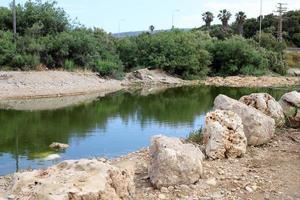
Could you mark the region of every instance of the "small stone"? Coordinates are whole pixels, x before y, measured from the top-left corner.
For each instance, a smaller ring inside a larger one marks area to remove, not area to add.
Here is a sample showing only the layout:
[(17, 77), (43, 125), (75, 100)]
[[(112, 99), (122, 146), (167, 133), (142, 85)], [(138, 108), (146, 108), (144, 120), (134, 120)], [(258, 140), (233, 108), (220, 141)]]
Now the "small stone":
[(163, 194), (159, 194), (158, 197), (160, 199), (166, 199), (166, 196)]
[(254, 192), (253, 191), (253, 190), (250, 186), (246, 186), (245, 189), (247, 191), (250, 193)]
[(209, 179), (205, 182), (209, 185), (213, 186), (217, 185), (217, 182), (215, 178), (211, 178)]
[(16, 198), (15, 195), (12, 194), (8, 196), (8, 199), (12, 199), (11, 200)]
[(61, 143), (55, 142), (50, 145), (49, 146), (50, 148), (55, 149), (62, 149), (63, 150), (69, 148), (69, 146), (70, 145)]
[(164, 187), (163, 187), (159, 190), (163, 193), (169, 193), (169, 192), (168, 188)]
[(254, 191), (257, 190), (257, 185), (253, 185), (252, 188)]
[(174, 187), (173, 186), (169, 186), (168, 188), (169, 192), (170, 190), (174, 190)]

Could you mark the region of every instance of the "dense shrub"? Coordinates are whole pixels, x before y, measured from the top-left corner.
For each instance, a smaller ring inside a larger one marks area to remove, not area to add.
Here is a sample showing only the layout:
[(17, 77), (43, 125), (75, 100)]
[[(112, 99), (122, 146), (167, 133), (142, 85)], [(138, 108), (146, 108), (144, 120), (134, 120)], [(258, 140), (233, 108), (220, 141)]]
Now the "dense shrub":
[(0, 31), (0, 66), (5, 66), (9, 65), (10, 62), (14, 56), (16, 51), (16, 46), (13, 42), (13, 36), (11, 32), (8, 32)]
[[(261, 47), (262, 47), (268, 50), (273, 51), (280, 53), (282, 53), (285, 48), (286, 50), (286, 46), (285, 42), (278, 42), (278, 40), (270, 33), (268, 33), (262, 32), (261, 37), (261, 44), (260, 42)], [(257, 33), (254, 38), (255, 41), (258, 42), (259, 42), (259, 33)]]
[(204, 48), (204, 40), (210, 37), (198, 32), (187, 32), (176, 30), (168, 32), (162, 32), (155, 34), (144, 33), (136, 38), (129, 38), (120, 40), (118, 47), (121, 59), (127, 69), (141, 67), (160, 68), (170, 73), (179, 75), (185, 78), (192, 78), (204, 76), (207, 74), (211, 58), (208, 52)]
[(138, 68), (138, 47), (136, 38), (130, 37), (131, 38), (127, 38), (119, 39), (117, 43), (117, 47), (120, 58), (126, 71), (130, 71), (132, 69)]
[(229, 39), (223, 40), (217, 40), (212, 43), (208, 46), (209, 51), (212, 55), (213, 59), (212, 66), (212, 74), (217, 75), (236, 75), (241, 74), (254, 75), (258, 75), (264, 73), (267, 69), (268, 60), (261, 53), (252, 43), (252, 42), (237, 36)]

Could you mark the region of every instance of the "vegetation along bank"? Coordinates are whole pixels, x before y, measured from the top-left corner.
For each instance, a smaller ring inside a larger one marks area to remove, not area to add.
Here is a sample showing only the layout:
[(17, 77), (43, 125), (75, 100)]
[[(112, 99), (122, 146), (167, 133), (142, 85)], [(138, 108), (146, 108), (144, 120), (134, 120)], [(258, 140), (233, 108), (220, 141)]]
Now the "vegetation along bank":
[[(215, 18), (210, 12), (203, 13), (203, 19), (207, 25), (195, 29), (187, 30), (174, 29), (167, 31), (156, 32), (153, 25), (149, 31), (134, 37), (117, 38), (98, 28), (93, 29), (84, 27), (80, 23), (70, 19), (66, 12), (61, 8), (57, 7), (56, 3), (37, 1), (28, 1), (23, 5), (19, 4), (16, 9), (17, 17), (17, 34), (15, 39), (12, 31), (11, 14), (12, 8), (0, 7), (0, 70), (28, 70), (63, 69), (73, 71), (79, 69), (87, 69), (98, 73), (102, 76), (108, 76), (119, 79), (124, 77), (124, 72), (129, 72), (136, 69), (145, 68), (160, 69), (186, 79), (197, 79), (207, 75), (213, 76), (218, 75), (224, 76), (231, 75), (261, 75), (269, 73), (285, 74), (287, 67), (284, 49), (288, 46), (299, 46), (300, 36), (300, 10), (288, 11), (284, 16), (283, 28), (284, 32), (284, 41), (278, 43), (277, 36), (277, 18), (272, 14), (264, 16), (262, 23), (263, 31), (260, 44), (258, 35), (259, 23), (257, 19), (247, 19), (246, 14), (241, 11), (234, 16), (227, 10), (222, 10), (218, 16), (222, 25), (210, 25)], [(235, 22), (229, 25), (228, 20), (235, 17)]]

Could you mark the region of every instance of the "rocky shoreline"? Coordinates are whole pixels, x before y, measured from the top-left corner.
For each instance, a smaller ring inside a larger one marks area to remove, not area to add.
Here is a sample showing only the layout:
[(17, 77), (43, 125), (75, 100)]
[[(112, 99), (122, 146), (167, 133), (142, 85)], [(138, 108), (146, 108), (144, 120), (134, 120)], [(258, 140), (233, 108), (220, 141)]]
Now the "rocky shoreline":
[[(112, 160), (101, 158), (66, 161), (46, 169), (27, 171), (0, 178), (0, 199), (29, 199), (33, 200), (44, 199), (69, 199), (73, 200), (90, 199), (175, 199), (295, 199), (299, 199), (300, 177), (300, 119), (299, 115), (300, 103), (300, 94), (296, 91), (284, 94), (279, 102), (266, 93), (253, 94), (243, 97), (238, 101), (220, 94), (214, 101), (214, 111), (206, 115), (205, 127), (203, 131), (203, 144), (193, 144), (182, 139), (165, 137), (161, 135), (153, 137), (149, 148)], [(285, 118), (287, 122), (284, 128), (282, 122)]]

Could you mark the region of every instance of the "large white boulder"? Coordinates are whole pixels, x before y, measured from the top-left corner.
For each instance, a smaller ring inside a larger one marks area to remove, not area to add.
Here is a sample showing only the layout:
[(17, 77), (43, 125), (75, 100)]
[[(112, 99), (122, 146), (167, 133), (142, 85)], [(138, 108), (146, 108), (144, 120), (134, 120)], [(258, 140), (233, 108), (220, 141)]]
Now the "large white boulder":
[(244, 132), (247, 138), (247, 143), (254, 146), (264, 144), (270, 141), (270, 139), (274, 136), (275, 130), (275, 120), (270, 117), (264, 114), (260, 111), (252, 107), (245, 105), (245, 104), (224, 95), (220, 95), (215, 98), (214, 104), (214, 109), (229, 110), (234, 112), (239, 115), (242, 120), (244, 128)]
[(76, 161), (65, 161), (59, 164), (44, 170), (36, 170), (29, 172), (16, 173), (14, 176), (14, 183), (10, 194), (21, 200), (25, 199), (36, 200), (63, 200), (70, 199), (68, 200), (97, 199), (105, 200), (118, 199), (130, 199), (134, 192), (133, 175), (134, 174), (126, 169), (120, 169), (109, 164), (96, 160), (80, 160)]
[(296, 128), (300, 127), (300, 93), (296, 91), (292, 91), (292, 92), (287, 93), (282, 96), (279, 102), (282, 108), (287, 120), (287, 124), (292, 127)]
[(273, 118), (275, 121), (277, 127), (282, 127), (285, 123), (285, 118), (282, 107), (281, 106), (272, 96), (266, 93), (254, 93), (249, 95), (241, 97), (240, 101), (247, 105), (255, 108), (259, 110), (265, 114)]
[(150, 165), (148, 171), (152, 184), (157, 188), (179, 185), (184, 184), (192, 184), (196, 182), (200, 179), (203, 172), (202, 165), (202, 161), (204, 157), (203, 153), (197, 147), (192, 144), (184, 144), (180, 139), (176, 138), (172, 138), (159, 135), (161, 136), (154, 136), (151, 141), (150, 152)]
[(206, 117), (205, 126), (203, 134), (203, 139), (206, 150), (206, 154), (209, 158), (214, 159), (233, 158), (240, 157), (246, 153), (247, 143), (247, 139), (244, 133), (243, 127), (242, 120), (237, 114), (231, 111), (221, 110), (217, 110), (207, 114)]

